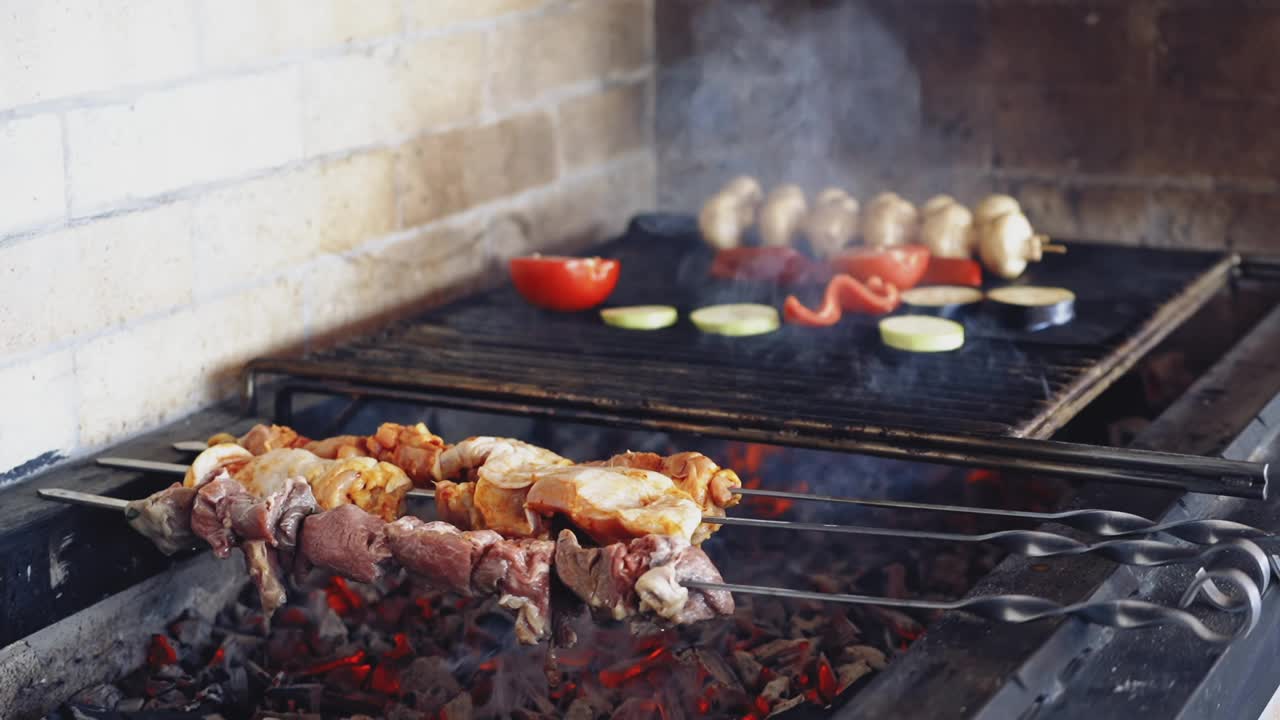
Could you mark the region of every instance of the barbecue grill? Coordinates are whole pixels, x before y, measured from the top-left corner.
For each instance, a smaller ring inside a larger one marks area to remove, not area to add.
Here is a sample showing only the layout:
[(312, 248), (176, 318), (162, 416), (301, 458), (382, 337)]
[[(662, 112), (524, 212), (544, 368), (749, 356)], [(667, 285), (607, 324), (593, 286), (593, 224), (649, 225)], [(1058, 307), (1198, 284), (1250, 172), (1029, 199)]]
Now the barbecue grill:
[[(1049, 258), (1034, 274), (1036, 282), (1078, 287), (1080, 323), (1032, 335), (977, 323), (963, 352), (945, 357), (904, 357), (865, 341), (874, 328), (852, 324), (820, 344), (790, 329), (764, 338), (729, 340), (701, 336), (685, 326), (650, 334), (622, 334), (599, 327), (584, 315), (551, 316), (528, 308), (507, 288), (489, 290), (394, 326), (380, 334), (300, 357), (261, 358), (247, 367), (245, 401), (253, 416), (269, 394), (277, 423), (334, 421), (327, 431), (387, 401), (799, 447), (1003, 469), (1002, 481), (1030, 483), (1043, 474), (1082, 480), (1071, 501), (1077, 515), (1014, 514), (992, 509), (993, 518), (1050, 523), (986, 538), (1015, 553), (959, 602), (915, 605), (949, 611), (883, 673), (844, 702), (843, 714), (883, 717), (1012, 717), (1028, 712), (1071, 713), (1073, 700), (1053, 687), (1105, 681), (1096, 657), (1125, 658), (1159, 642), (1197, 654), (1180, 672), (1196, 672), (1198, 685), (1174, 692), (1137, 692), (1174, 716), (1222, 699), (1226, 678), (1276, 639), (1266, 626), (1280, 611), (1268, 586), (1267, 555), (1228, 569), (1215, 564), (1222, 544), (1269, 537), (1275, 524), (1265, 505), (1225, 497), (1265, 499), (1272, 419), (1280, 415), (1280, 373), (1265, 359), (1280, 335), (1280, 312), (1268, 315), (1128, 448), (1102, 448), (1047, 439), (1240, 275), (1240, 259), (1218, 253), (1187, 253), (1073, 244), (1071, 258)], [(727, 296), (777, 302), (776, 289), (746, 284), (729, 289), (703, 281), (708, 257), (692, 242), (687, 218), (649, 215), (636, 219), (627, 235), (597, 250), (624, 263), (618, 303), (661, 295), (688, 309)], [(60, 499), (118, 508), (120, 503), (100, 496), (138, 497), (157, 487), (155, 479), (83, 466), (37, 478), (23, 487), (16, 512), (0, 520), (0, 535), (10, 547), (5, 577), (21, 576), (23, 562), (36, 566), (74, 523), (80, 535), (123, 537), (118, 518), (41, 503), (30, 491), (77, 490), (97, 496)], [(5, 598), (4, 643), (17, 640), (157, 571), (165, 565), (132, 537), (123, 557), (106, 562), (74, 546), (58, 549), (57, 578), (17, 585)], [(171, 464), (138, 469), (163, 472), (184, 467), (171, 442), (248, 427), (243, 418), (211, 413), (109, 453), (115, 457)], [(1196, 598), (1247, 611), (1243, 617), (1187, 615), (1168, 609)], [(836, 505), (850, 496), (782, 490), (771, 497)], [(1140, 625), (1154, 617), (1171, 627), (1117, 634), (1109, 626)], [(1225, 641), (1256, 622), (1264, 626), (1211, 653), (1203, 641)], [(1216, 597), (1211, 582), (1235, 579), (1236, 598)], [(809, 523), (811, 530), (848, 534), (850, 523)], [(1008, 620), (1057, 619), (1024, 624), (975, 623), (969, 615)], [(809, 598), (865, 603), (893, 599), (824, 595)], [(790, 521), (743, 517), (723, 522), (763, 526)], [(299, 403), (315, 395), (337, 397), (348, 405)], [(918, 531), (920, 539), (962, 540), (953, 533)], [(931, 512), (960, 513), (965, 508), (933, 502)], [(1033, 594), (1039, 603), (984, 599)], [(1275, 677), (1250, 682), (1269, 696)], [(1164, 607), (1153, 616), (1139, 602), (1150, 598)], [(1197, 413), (1222, 424), (1208, 434)], [(1157, 530), (1167, 533), (1154, 542), (1132, 540)], [(1068, 556), (1045, 566), (1035, 556)], [(1239, 524), (1221, 522), (1233, 513), (1244, 513)], [(891, 510), (923, 509), (887, 501)], [(1163, 670), (1151, 657), (1145, 673)], [(1207, 552), (1181, 541), (1209, 543)], [(1118, 536), (1101, 541), (1085, 533)]]

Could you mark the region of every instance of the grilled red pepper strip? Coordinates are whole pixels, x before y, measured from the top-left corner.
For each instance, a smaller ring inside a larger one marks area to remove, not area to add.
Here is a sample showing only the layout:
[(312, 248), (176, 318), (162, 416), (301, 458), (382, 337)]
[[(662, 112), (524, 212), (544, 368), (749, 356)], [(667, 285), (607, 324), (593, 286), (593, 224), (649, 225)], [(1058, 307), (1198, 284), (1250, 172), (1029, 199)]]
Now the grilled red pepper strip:
[(936, 256), (930, 258), (924, 274), (920, 281), (921, 285), (955, 285), (977, 287), (982, 286), (982, 272), (981, 267), (976, 261), (966, 258), (945, 258)]
[(884, 314), (896, 309), (900, 301), (898, 289), (877, 276), (872, 276), (865, 285), (847, 274), (839, 274), (832, 278), (825, 291), (822, 304), (818, 310), (810, 310), (794, 295), (788, 297), (784, 304), (784, 317), (790, 323), (813, 327), (822, 327), (834, 325), (842, 318), (842, 311), (870, 314)]
[(841, 274), (834, 277), (828, 285), (828, 295), (834, 287), (842, 309), (848, 312), (856, 312), (875, 315), (886, 314), (897, 308), (900, 302), (899, 291), (894, 285), (887, 283), (878, 276), (873, 276), (864, 284), (846, 274)]

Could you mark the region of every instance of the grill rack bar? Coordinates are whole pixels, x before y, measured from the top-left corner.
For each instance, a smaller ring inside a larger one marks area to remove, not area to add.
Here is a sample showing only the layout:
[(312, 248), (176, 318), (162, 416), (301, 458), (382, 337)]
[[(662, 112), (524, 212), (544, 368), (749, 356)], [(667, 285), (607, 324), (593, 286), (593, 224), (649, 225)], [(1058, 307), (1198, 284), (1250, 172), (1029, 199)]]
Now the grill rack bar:
[[(665, 432), (682, 432), (838, 452), (854, 452), (909, 461), (990, 468), (1107, 483), (1115, 483), (1263, 500), (1268, 497), (1269, 465), (1265, 463), (1128, 448), (1114, 448), (1025, 437), (945, 433), (877, 426), (852, 426), (835, 429), (802, 420), (790, 420), (781, 431), (769, 428), (777, 420), (740, 414), (702, 416), (694, 418), (664, 416), (658, 408), (643, 417), (575, 403), (566, 414), (576, 421)], [(276, 391), (276, 418), (288, 423), (290, 397), (299, 392), (414, 402), (467, 410), (552, 418), (560, 417), (559, 408), (478, 395), (461, 395), (448, 391), (410, 390), (351, 380), (313, 378), (291, 381)], [(273, 371), (264, 360), (248, 370), (245, 377), (246, 397), (256, 397), (260, 373)]]
[[(1147, 539), (1123, 538), (1087, 543), (1059, 534), (1035, 530), (1006, 530), (974, 535), (944, 532), (741, 517), (704, 515), (701, 519), (706, 524), (755, 527), (765, 529), (821, 532), (930, 541), (972, 543), (991, 543), (1009, 552), (1033, 558), (1067, 557), (1085, 554), (1097, 554), (1119, 564), (1150, 567), (1174, 564), (1205, 563), (1224, 550), (1238, 547), (1237, 543), (1248, 543), (1251, 559), (1248, 566), (1262, 592), (1267, 588), (1271, 573), (1269, 558), (1257, 546), (1243, 539), (1233, 539), (1200, 548)], [(103, 457), (96, 460), (101, 466), (185, 475), (187, 465), (114, 457)], [(434, 490), (415, 489), (408, 492), (409, 497), (434, 498)]]
[[(1174, 624), (1213, 644), (1225, 644), (1252, 631), (1259, 617), (1265, 585), (1260, 588), (1244, 571), (1234, 567), (1205, 566), (1182, 595), (1177, 608), (1136, 600), (1097, 601), (1065, 606), (1043, 598), (1011, 594), (971, 597), (948, 601), (926, 600), (810, 591), (777, 587), (684, 580), (685, 587), (796, 599), (914, 609), (962, 611), (991, 621), (1021, 623), (1059, 617), (1070, 617), (1098, 625), (1127, 629)], [(127, 513), (127, 501), (109, 497), (56, 488), (38, 489), (39, 496), (55, 501)], [(1245, 619), (1227, 633), (1214, 630), (1185, 609), (1195, 603), (1202, 593), (1220, 610), (1233, 614), (1245, 613)], [(1219, 547), (1235, 546), (1250, 553), (1262, 553), (1261, 549), (1248, 540), (1232, 540)], [(1223, 595), (1217, 583), (1224, 583), (1236, 591), (1235, 596)]]

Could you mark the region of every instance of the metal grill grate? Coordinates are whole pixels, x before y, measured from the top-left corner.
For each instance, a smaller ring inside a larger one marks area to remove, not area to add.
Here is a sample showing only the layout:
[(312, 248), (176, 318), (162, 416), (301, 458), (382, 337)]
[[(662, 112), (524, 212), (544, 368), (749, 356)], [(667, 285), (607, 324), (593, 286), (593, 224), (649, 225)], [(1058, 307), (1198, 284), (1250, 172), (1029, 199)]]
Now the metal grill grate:
[[(703, 428), (717, 435), (759, 439), (759, 432), (776, 433), (778, 442), (798, 442), (811, 435), (834, 439), (890, 429), (946, 434), (1046, 437), (1206, 301), (1226, 280), (1235, 259), (1223, 255), (1073, 244), (1068, 256), (1051, 256), (1028, 273), (1027, 282), (1066, 286), (1078, 294), (1076, 323), (1037, 334), (1009, 332), (982, 315), (967, 321), (969, 340), (959, 352), (931, 355), (899, 353), (881, 346), (873, 319), (852, 319), (833, 329), (788, 328), (755, 338), (726, 338), (700, 333), (684, 319), (672, 328), (648, 333), (604, 327), (594, 313), (556, 314), (530, 307), (508, 286), (484, 292), (395, 325), (386, 332), (298, 358), (262, 358), (250, 364), (252, 372), (507, 402), (554, 408), (558, 417), (644, 418), (652, 426), (668, 421), (683, 430)], [(627, 234), (595, 251), (621, 260), (624, 272), (610, 304), (669, 302), (686, 312), (701, 305), (729, 300), (779, 302), (784, 292), (771, 287), (711, 282), (704, 273), (711, 258), (688, 233), (648, 233), (639, 219)]]

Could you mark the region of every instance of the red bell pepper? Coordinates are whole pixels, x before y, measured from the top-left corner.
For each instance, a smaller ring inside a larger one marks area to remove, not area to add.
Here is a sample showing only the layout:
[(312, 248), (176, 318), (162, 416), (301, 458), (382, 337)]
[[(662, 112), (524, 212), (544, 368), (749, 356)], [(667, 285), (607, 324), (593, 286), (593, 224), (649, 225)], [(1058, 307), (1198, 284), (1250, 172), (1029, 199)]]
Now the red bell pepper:
[(791, 284), (803, 281), (820, 281), (825, 279), (824, 267), (792, 247), (743, 247), (719, 251), (714, 259), (709, 272), (712, 277), (724, 280), (747, 280)]
[(966, 258), (953, 258), (931, 257), (924, 274), (920, 281), (921, 285), (956, 285), (978, 287), (982, 286), (982, 272), (980, 264), (974, 260)]
[(930, 253), (927, 247), (922, 245), (906, 245), (881, 249), (869, 248), (860, 248), (849, 250), (831, 258), (830, 265), (835, 271), (849, 274), (856, 280), (866, 282), (876, 275), (900, 290), (910, 289), (920, 282), (930, 259)]
[(813, 327), (824, 327), (836, 324), (842, 318), (842, 311), (869, 314), (885, 314), (897, 308), (900, 301), (898, 289), (877, 276), (873, 276), (864, 284), (846, 274), (839, 274), (832, 278), (826, 288), (821, 306), (816, 310), (809, 309), (794, 295), (788, 297), (784, 304), (784, 318), (790, 323)]

